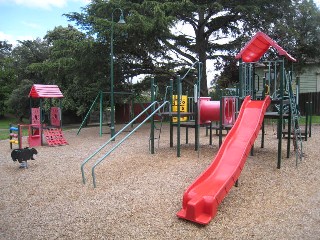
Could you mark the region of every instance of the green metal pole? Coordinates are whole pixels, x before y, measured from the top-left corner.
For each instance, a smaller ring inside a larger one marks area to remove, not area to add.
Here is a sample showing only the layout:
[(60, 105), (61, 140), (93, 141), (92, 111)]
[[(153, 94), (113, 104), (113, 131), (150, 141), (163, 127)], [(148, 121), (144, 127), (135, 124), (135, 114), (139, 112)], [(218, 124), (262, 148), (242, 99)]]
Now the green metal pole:
[(114, 71), (113, 60), (114, 56), (113, 49), (113, 34), (114, 30), (113, 13), (115, 12), (112, 12), (112, 20), (111, 33), (110, 52), (110, 100), (111, 110), (110, 115), (111, 113), (110, 120), (111, 122), (110, 127), (111, 137), (112, 139), (115, 134), (114, 117), (115, 119), (114, 112)]
[(121, 14), (120, 19), (118, 23), (122, 23), (121, 24), (125, 23), (122, 9), (118, 8), (112, 12), (112, 17), (111, 22), (112, 20), (111, 31), (110, 51), (110, 96), (111, 114), (110, 118), (111, 122), (110, 126), (111, 136), (112, 139), (115, 134), (115, 118), (114, 99), (114, 53), (113, 49), (114, 29), (114, 13), (116, 10), (120, 10), (121, 12)]
[(284, 85), (283, 83), (285, 78), (284, 76), (285, 72), (284, 65), (284, 60), (283, 60), (279, 63), (281, 64), (280, 75), (280, 107), (278, 125), (278, 157), (277, 168), (280, 169), (281, 167), (281, 162), (282, 138), (282, 134), (283, 116), (283, 105)]
[[(154, 130), (155, 126), (154, 121), (154, 115), (152, 115), (151, 119), (150, 117), (151, 125), (150, 123), (151, 127), (150, 139), (151, 143), (151, 154), (154, 154)], [(154, 79), (152, 76), (151, 81), (151, 102), (152, 104), (155, 100), (154, 85)], [(152, 114), (155, 110), (155, 106), (153, 105), (151, 109)]]
[(264, 143), (265, 135), (264, 137), (265, 133), (265, 118), (262, 122), (262, 129), (261, 144), (261, 148), (264, 148)]
[(291, 128), (292, 128), (291, 124), (292, 118), (291, 120), (292, 116), (291, 110), (292, 112), (291, 106), (289, 111), (288, 118), (288, 132), (287, 147), (287, 158), (291, 157), (290, 156), (290, 152), (291, 138)]
[(305, 141), (307, 141), (308, 135), (308, 130), (309, 114), (309, 102), (306, 102), (305, 105), (305, 113), (306, 117), (305, 122), (305, 135), (304, 133), (305, 137)]
[[(111, 138), (105, 143), (91, 155), (91, 156), (84, 160), (82, 164), (81, 165), (81, 170), (83, 179), (83, 183), (85, 183), (84, 165), (88, 163), (89, 159), (90, 160), (106, 146), (114, 139)], [(115, 138), (118, 136), (126, 129), (130, 126), (132, 122), (134, 122), (140, 117), (154, 105), (157, 103), (155, 102), (153, 103), (152, 103), (145, 109), (141, 112), (125, 126), (116, 133), (114, 137)], [(158, 110), (165, 106), (165, 105), (170, 103), (167, 101), (166, 101), (159, 107), (158, 106)], [(148, 120), (149, 120), (150, 116), (148, 116), (140, 125), (140, 126)], [(131, 130), (130, 134), (130, 136), (132, 132)], [(156, 112), (152, 113), (155, 114), (155, 113)]]
[(180, 118), (180, 110), (181, 92), (181, 78), (179, 74), (177, 77), (177, 157), (180, 157), (181, 155), (180, 136)]
[(101, 138), (102, 135), (102, 130), (103, 114), (103, 93), (104, 92), (100, 91), (100, 122), (99, 124), (100, 128), (99, 132)]
[[(135, 102), (134, 101), (134, 97), (132, 97), (131, 102), (131, 110), (130, 114), (131, 112), (130, 116), (130, 120), (134, 118), (134, 106)], [(134, 126), (133, 122), (131, 125), (131, 128), (135, 127)]]
[[(262, 123), (262, 131), (261, 144), (261, 148), (264, 148), (265, 132), (265, 120), (263, 120)], [(262, 85), (263, 83), (262, 94), (262, 99), (265, 99), (265, 93), (266, 79), (267, 78), (263, 77), (263, 81)], [(270, 89), (270, 82), (269, 84), (269, 89)], [(270, 94), (270, 90), (269, 90), (269, 94)]]
[[(168, 105), (168, 102), (166, 101), (159, 106), (155, 110), (136, 127), (131, 131), (121, 140), (114, 146), (105, 154), (100, 158), (96, 161), (91, 169), (93, 183), (94, 189), (96, 186), (96, 182), (95, 171), (94, 171), (97, 166), (107, 157), (119, 146), (134, 133), (138, 129), (147, 121), (148, 121), (150, 117), (151, 117), (163, 108), (164, 108), (167, 103)], [(90, 161), (91, 157), (87, 159), (86, 159), (84, 163), (82, 164), (81, 168), (83, 179), (83, 183), (85, 183), (84, 173), (83, 168), (83, 164), (85, 164), (89, 159)], [(104, 147), (99, 147), (101, 148), (92, 155), (93, 156)], [(114, 137), (121, 133), (123, 129), (121, 129)], [(112, 141), (112, 139), (108, 139), (110, 140), (105, 144), (102, 146), (107, 146), (105, 145)], [(156, 104), (156, 102), (154, 102), (149, 105), (150, 106), (152, 106)], [(130, 123), (126, 125), (126, 127), (130, 125)]]
[(200, 99), (198, 94), (197, 96), (197, 101), (195, 105), (195, 150), (196, 152), (199, 148), (199, 133), (200, 123), (199, 125), (200, 121)]
[(309, 104), (309, 116), (310, 114), (309, 123), (309, 137), (311, 137), (311, 133), (312, 129), (311, 127), (312, 123), (312, 100)]
[(240, 58), (239, 65), (239, 84), (240, 82), (239, 87), (239, 95), (240, 99), (242, 97), (243, 83), (243, 64), (241, 59)]
[[(173, 147), (173, 120), (172, 116), (168, 116), (170, 117), (170, 147)], [(173, 104), (173, 79), (170, 79), (170, 91), (169, 98), (170, 106), (174, 105)], [(172, 112), (172, 109), (171, 110)]]
[[(199, 137), (200, 133), (200, 105), (201, 87), (202, 69), (203, 63), (199, 62), (198, 63), (198, 71), (197, 88), (197, 99), (196, 106), (195, 127), (195, 151), (197, 151), (199, 150), (200, 141)], [(198, 156), (199, 156), (199, 152), (198, 151)]]
[(78, 130), (77, 135), (79, 134), (83, 126), (90, 114), (92, 109), (93, 109), (94, 106), (97, 100), (100, 95), (100, 93), (98, 93), (98, 94), (90, 107), (89, 110), (86, 115), (80, 126)]

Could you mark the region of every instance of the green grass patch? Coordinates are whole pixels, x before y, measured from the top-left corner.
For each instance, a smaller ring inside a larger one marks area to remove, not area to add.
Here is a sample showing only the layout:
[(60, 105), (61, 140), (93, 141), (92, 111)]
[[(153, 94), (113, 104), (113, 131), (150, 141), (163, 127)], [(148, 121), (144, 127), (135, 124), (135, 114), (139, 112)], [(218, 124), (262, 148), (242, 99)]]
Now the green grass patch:
[[(314, 116), (316, 115), (312, 116), (312, 119), (311, 117), (312, 124), (320, 124), (320, 116)], [(300, 117), (299, 123), (301, 124), (305, 124), (306, 120), (306, 118), (307, 117), (304, 116)], [(309, 122), (311, 120), (309, 119), (308, 119)], [(310, 118), (310, 116), (308, 117)]]
[(10, 123), (15, 124), (17, 123), (17, 119), (8, 117), (4, 117), (6, 118), (1, 118), (0, 121), (0, 129), (5, 129), (9, 130), (9, 125)]
[[(9, 139), (9, 127), (11, 123), (13, 126), (17, 126), (18, 122), (19, 123), (18, 119), (11, 117), (5, 117), (0, 119), (0, 140), (1, 140)], [(28, 129), (23, 129), (23, 136), (24, 136), (28, 135)]]

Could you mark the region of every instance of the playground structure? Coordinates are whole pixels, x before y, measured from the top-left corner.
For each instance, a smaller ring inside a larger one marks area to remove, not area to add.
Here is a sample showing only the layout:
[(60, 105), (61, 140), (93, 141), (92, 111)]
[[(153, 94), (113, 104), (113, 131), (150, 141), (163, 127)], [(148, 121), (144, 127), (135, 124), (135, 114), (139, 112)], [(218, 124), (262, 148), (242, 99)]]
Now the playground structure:
[[(240, 81), (239, 92), (240, 98), (249, 95), (254, 99), (264, 99), (265, 95), (270, 95), (273, 108), (265, 114), (265, 119), (277, 119), (278, 153), (277, 168), (281, 168), (281, 155), (283, 131), (287, 119), (288, 127), (288, 132), (293, 134), (293, 142), (296, 155), (296, 165), (302, 158), (303, 153), (302, 148), (302, 135), (299, 123), (299, 119), (300, 115), (298, 105), (299, 85), (293, 83), (293, 64), (296, 60), (268, 36), (262, 32), (258, 32), (236, 56), (240, 61), (239, 65), (240, 77)], [(269, 49), (271, 46), (281, 57), (277, 59), (269, 61), (259, 61), (262, 57)], [(264, 65), (264, 71), (261, 82), (257, 71), (257, 65)], [(290, 152), (290, 137), (287, 138), (287, 158), (289, 158)], [(262, 134), (261, 147), (264, 148), (264, 121), (262, 127)], [(293, 91), (295, 86), (296, 93)]]
[[(264, 33), (258, 32), (240, 52), (236, 57), (240, 62), (240, 99), (244, 98), (239, 115), (234, 126), (229, 133), (224, 141), (211, 165), (192, 183), (184, 193), (182, 209), (177, 214), (177, 216), (200, 224), (207, 224), (217, 214), (217, 208), (234, 184), (237, 182), (247, 157), (254, 144), (260, 129), (262, 127), (262, 148), (264, 139), (264, 118), (268, 116), (274, 118), (278, 119), (278, 161), (277, 168), (281, 167), (282, 129), (285, 117), (288, 119), (288, 133), (291, 133), (291, 123), (293, 126), (293, 135), (294, 149), (296, 153), (296, 165), (302, 158), (302, 145), (301, 134), (299, 124), (299, 113), (297, 107), (296, 97), (294, 96), (292, 88), (292, 64), (291, 71), (286, 71), (285, 66), (285, 61), (295, 62), (296, 60), (292, 57)], [(268, 80), (268, 88), (265, 92), (266, 79), (264, 78), (260, 97), (256, 87), (254, 62), (258, 61), (270, 47), (275, 48), (282, 59), (268, 64), (270, 70), (267, 72)], [(277, 104), (278, 112), (265, 112), (271, 103)], [(290, 145), (290, 137), (288, 137), (287, 157), (289, 157)], [(284, 103), (288, 103), (287, 114), (285, 115), (284, 107)], [(284, 101), (284, 92), (288, 91), (288, 100)], [(273, 79), (271, 77), (271, 65), (274, 64)]]
[(28, 136), (27, 138), (28, 146), (37, 146), (32, 140), (32, 129), (34, 128), (38, 128), (41, 126), (38, 124), (19, 124), (15, 126), (11, 124), (9, 126), (9, 137), (10, 149), (13, 149), (13, 144), (17, 144), (19, 149), (22, 149), (23, 147), (23, 129), (26, 128), (28, 129)]
[[(9, 135), (10, 149), (12, 149), (12, 144), (17, 144), (19, 149), (23, 148), (22, 138), (23, 133), (22, 129), (27, 127), (28, 131), (27, 143), (29, 147), (34, 147), (43, 145), (44, 141), (43, 136), (44, 136), (49, 146), (54, 146), (65, 145), (69, 143), (64, 139), (62, 131), (61, 110), (61, 99), (63, 96), (58, 86), (56, 85), (48, 85), (34, 84), (31, 89), (29, 93), (30, 103), (30, 124), (18, 124), (16, 127), (10, 124), (9, 131)], [(47, 123), (46, 120), (45, 113), (43, 105), (44, 103), (44, 99), (49, 99), (49, 105), (50, 111), (47, 117)], [(52, 107), (52, 99), (57, 98), (59, 99), (59, 107)], [(32, 107), (33, 103), (32, 101), (36, 102), (37, 101), (39, 105), (38, 107)]]
[[(165, 116), (170, 117), (170, 147), (173, 147), (173, 143), (174, 127), (178, 128), (176, 132), (177, 139), (176, 143), (177, 147), (177, 157), (181, 157), (181, 129), (183, 126), (186, 130), (186, 143), (188, 143), (188, 128), (195, 128), (195, 150), (199, 151), (199, 127), (210, 127), (210, 135), (209, 144), (212, 145), (212, 136), (213, 122), (218, 122), (219, 138), (219, 146), (222, 142), (222, 129), (230, 129), (234, 124), (238, 107), (238, 101), (237, 97), (231, 96), (221, 96), (220, 101), (211, 101), (211, 97), (200, 97), (200, 86), (202, 62), (195, 62), (186, 73), (184, 76), (178, 75), (176, 81), (176, 94), (173, 98), (174, 87), (173, 80), (170, 80), (170, 100), (176, 100), (171, 102), (171, 106), (177, 105), (177, 111), (167, 112), (162, 112), (160, 116)], [(194, 97), (188, 97), (189, 101), (187, 104), (192, 111), (181, 111), (182, 107), (182, 97), (183, 95), (182, 86), (185, 79), (192, 69), (197, 66), (198, 77), (194, 85)]]
[[(61, 98), (63, 98), (63, 95), (57, 85), (48, 85), (34, 84), (31, 89), (29, 95), (30, 100), (31, 116), (31, 122), (29, 130), (29, 135), (28, 140), (30, 148), (31, 147), (43, 145), (44, 141), (43, 136), (44, 136), (49, 146), (57, 146), (64, 145), (68, 144), (63, 135), (62, 129), (61, 106)], [(44, 103), (45, 99), (49, 99), (49, 108), (50, 110), (47, 116), (45, 116)], [(53, 99), (59, 99), (59, 107), (52, 106)], [(39, 107), (33, 107), (37, 101)]]
[[(154, 100), (157, 87), (152, 78), (151, 85), (151, 102), (149, 106), (91, 155), (83, 161), (81, 168), (83, 183), (86, 183), (84, 167), (93, 157), (101, 151), (122, 132), (143, 114), (150, 110), (147, 118), (94, 163), (91, 169), (94, 188), (96, 184), (95, 168), (123, 142), (144, 123), (149, 120), (151, 124), (149, 143), (150, 152), (154, 154), (155, 129), (160, 129), (155, 126), (154, 115), (158, 114), (162, 117), (170, 117), (170, 147), (173, 147), (173, 128), (177, 127), (177, 140), (176, 145), (178, 158), (181, 154), (180, 150), (181, 140), (180, 135), (182, 126), (186, 128), (186, 143), (188, 128), (195, 128), (195, 150), (199, 150), (199, 127), (208, 125), (212, 131), (212, 122), (219, 121), (219, 142), (220, 148), (217, 155), (210, 166), (196, 179), (184, 193), (182, 209), (177, 213), (178, 217), (206, 225), (216, 214), (219, 205), (232, 187), (237, 182), (250, 151), (253, 155), (254, 142), (262, 128), (262, 136), (261, 147), (264, 147), (264, 118), (274, 118), (278, 120), (277, 136), (278, 140), (278, 157), (277, 168), (281, 168), (281, 158), (282, 138), (284, 134), (285, 119), (288, 119), (288, 135), (293, 134), (293, 143), (296, 154), (296, 166), (303, 157), (301, 131), (299, 125), (299, 112), (297, 106), (297, 94), (294, 93), (292, 80), (293, 76), (292, 63), (297, 61), (264, 33), (258, 32), (236, 57), (240, 62), (240, 83), (237, 96), (222, 96), (220, 101), (210, 101), (210, 98), (200, 98), (201, 63), (196, 61), (183, 77), (177, 76), (175, 92), (172, 78), (170, 82), (169, 91), (169, 100), (165, 100), (161, 103)], [(182, 83), (189, 72), (194, 66), (198, 66), (198, 78), (194, 85), (193, 112), (185, 112), (185, 101), (182, 97)], [(270, 47), (273, 47), (282, 58), (274, 61), (268, 61), (266, 70), (262, 83), (256, 72), (255, 66)], [(230, 130), (222, 144), (222, 128)], [(291, 137), (287, 138), (287, 157), (289, 157)], [(238, 101), (243, 103), (238, 113)], [(192, 121), (186, 121), (187, 117), (191, 117)], [(267, 111), (267, 108), (276, 110), (278, 111)], [(299, 86), (295, 86), (297, 92)], [(172, 106), (176, 107), (174, 112)]]
[[(173, 147), (173, 128), (177, 126), (177, 155), (179, 158), (181, 154), (180, 127), (195, 128), (195, 150), (198, 150), (199, 140), (199, 127), (208, 125), (212, 126), (212, 121), (221, 121), (221, 127), (228, 125), (230, 128), (235, 121), (236, 115), (237, 101), (235, 97), (222, 98), (222, 101), (210, 101), (210, 98), (200, 98), (200, 81), (201, 77), (199, 74), (197, 81), (194, 85), (194, 107), (193, 105), (194, 112), (182, 112), (181, 102), (182, 90), (182, 82), (189, 72), (194, 66), (198, 65), (198, 72), (200, 75), (202, 63), (196, 61), (183, 78), (177, 77), (177, 88), (176, 95), (173, 95), (174, 91), (173, 79), (170, 80), (170, 86), (167, 86), (165, 96), (162, 102), (155, 101), (158, 88), (153, 79), (151, 81), (151, 103), (141, 112), (135, 117), (104, 144), (86, 159), (82, 163), (81, 168), (83, 183), (86, 183), (86, 180), (84, 170), (85, 165), (96, 156), (99, 152), (103, 151), (110, 142), (115, 141), (116, 137), (135, 123), (142, 115), (146, 115), (146, 118), (134, 128), (113, 147), (102, 157), (95, 162), (91, 170), (94, 188), (96, 184), (95, 168), (121, 144), (146, 122), (150, 119), (150, 128), (149, 149), (152, 155), (155, 151), (155, 140), (160, 138), (162, 123), (164, 117), (170, 117), (170, 147)], [(100, 93), (91, 106), (86, 116), (87, 117), (96, 102), (100, 99), (100, 116), (102, 116), (102, 94)], [(155, 116), (160, 116), (160, 127), (156, 127)], [(181, 122), (181, 120), (186, 117), (191, 117), (195, 120), (186, 122)], [(77, 133), (79, 133), (84, 123), (83, 121)], [(102, 123), (100, 118), (100, 137)], [(175, 105), (176, 112), (171, 111)], [(157, 137), (155, 131), (159, 131), (158, 136)], [(207, 112), (213, 112), (211, 114)]]

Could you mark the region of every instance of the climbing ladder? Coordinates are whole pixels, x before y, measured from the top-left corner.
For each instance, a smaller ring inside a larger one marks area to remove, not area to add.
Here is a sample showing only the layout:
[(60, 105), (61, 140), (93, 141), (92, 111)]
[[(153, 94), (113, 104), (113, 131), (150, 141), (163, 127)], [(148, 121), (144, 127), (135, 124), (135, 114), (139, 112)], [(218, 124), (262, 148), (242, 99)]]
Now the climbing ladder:
[(47, 128), (49, 129), (44, 129), (43, 132), (45, 138), (49, 146), (57, 146), (66, 145), (68, 144), (63, 135), (62, 130), (63, 129), (57, 128)]
[[(158, 148), (159, 148), (161, 133), (162, 129), (163, 119), (164, 117), (162, 113), (165, 111), (165, 105), (163, 108), (159, 108), (159, 111), (155, 115), (160, 117), (160, 120), (153, 120), (153, 124), (151, 126), (151, 130), (153, 126), (153, 132), (152, 130), (150, 131), (149, 144), (149, 149), (150, 153), (153, 153), (154, 149), (154, 146), (151, 145), (154, 144), (154, 140), (158, 140)], [(170, 88), (171, 90), (171, 86), (167, 86), (166, 88), (164, 97), (162, 102), (157, 102), (156, 106), (154, 107), (158, 107), (162, 105), (166, 102), (170, 102), (167, 100), (168, 96), (168, 92)], [(152, 84), (151, 87), (152, 91), (151, 96), (152, 99), (154, 99), (158, 92), (158, 86), (154, 84)], [(169, 109), (171, 109), (171, 107), (172, 106), (168, 105)]]
[[(159, 147), (161, 134), (163, 121), (163, 116), (161, 114), (157, 114), (157, 116), (160, 116), (160, 120), (154, 120), (154, 128), (155, 132), (154, 136), (155, 135), (154, 139), (157, 140), (158, 144), (158, 149)], [(149, 144), (149, 150), (151, 153), (151, 147), (152, 135), (150, 131)]]
[[(298, 165), (299, 160), (301, 161), (303, 156), (302, 143), (302, 139), (301, 130), (299, 125), (299, 121), (300, 113), (297, 105), (296, 98), (294, 95), (292, 85), (292, 76), (290, 72), (285, 73), (286, 79), (286, 87), (288, 91), (290, 103), (290, 107), (291, 111), (290, 110), (291, 118), (291, 122), (293, 129), (292, 128), (293, 140), (294, 148), (296, 155), (296, 165)], [(290, 133), (288, 133), (288, 137), (290, 137)]]

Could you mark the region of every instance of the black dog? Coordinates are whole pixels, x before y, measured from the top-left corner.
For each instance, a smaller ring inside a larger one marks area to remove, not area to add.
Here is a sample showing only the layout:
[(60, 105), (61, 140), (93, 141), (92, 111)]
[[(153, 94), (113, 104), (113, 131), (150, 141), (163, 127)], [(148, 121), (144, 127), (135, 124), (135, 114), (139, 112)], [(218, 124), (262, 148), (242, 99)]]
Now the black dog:
[(21, 167), (23, 167), (27, 168), (27, 161), (30, 160), (35, 160), (33, 156), (33, 155), (38, 153), (36, 149), (34, 148), (27, 148), (27, 147), (23, 149), (15, 149), (11, 152), (11, 156), (13, 161), (18, 161), (21, 165)]

